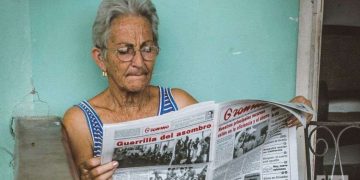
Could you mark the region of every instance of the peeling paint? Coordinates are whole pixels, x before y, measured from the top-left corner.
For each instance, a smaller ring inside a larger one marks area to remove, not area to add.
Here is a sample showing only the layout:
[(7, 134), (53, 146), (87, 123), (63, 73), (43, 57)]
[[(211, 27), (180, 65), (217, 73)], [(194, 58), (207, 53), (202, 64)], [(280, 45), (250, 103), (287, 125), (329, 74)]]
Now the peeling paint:
[(231, 55), (239, 55), (243, 53), (240, 51), (236, 51), (231, 53), (233, 54)]
[(298, 22), (298, 17), (289, 17), (289, 20), (293, 21)]

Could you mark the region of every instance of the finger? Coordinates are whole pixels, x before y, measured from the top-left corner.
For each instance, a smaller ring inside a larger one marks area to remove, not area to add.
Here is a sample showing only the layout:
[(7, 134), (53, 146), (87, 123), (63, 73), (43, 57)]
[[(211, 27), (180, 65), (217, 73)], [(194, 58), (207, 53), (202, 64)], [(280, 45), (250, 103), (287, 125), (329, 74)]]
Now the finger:
[(298, 119), (293, 115), (291, 115), (287, 120), (286, 122), (288, 127), (291, 127), (299, 124), (300, 123)]
[(305, 97), (301, 96), (298, 96), (294, 97), (294, 98), (290, 100), (290, 102), (297, 103), (303, 103), (307, 102), (307, 99)]
[(295, 103), (301, 103), (306, 105), (312, 108), (312, 104), (311, 101), (306, 98), (302, 96), (298, 96), (294, 97), (291, 101), (290, 99), (290, 102)]
[(286, 122), (288, 126), (289, 125), (290, 125), (294, 123), (295, 121), (295, 119), (291, 119)]
[[(104, 176), (102, 175), (106, 174), (110, 174), (109, 173), (112, 175), (112, 173), (111, 172), (117, 168), (118, 167), (118, 163), (117, 161), (113, 161), (106, 164), (102, 165), (101, 165), (93, 169), (89, 172), (90, 176), (90, 177), (94, 178), (103, 177), (103, 179), (106, 179), (110, 177), (112, 176)], [(105, 177), (106, 177), (108, 177), (106, 178)]]
[(291, 122), (295, 121), (297, 119), (293, 114), (289, 114), (291, 115), (286, 119), (286, 123), (289, 124)]
[(114, 169), (103, 174), (95, 178), (94, 180), (112, 180), (112, 177), (116, 169), (115, 167)]
[(306, 118), (307, 122), (308, 123), (312, 120), (313, 116), (312, 114), (307, 114)]
[(79, 170), (81, 175), (85, 175), (88, 174), (89, 171), (87, 169), (86, 170), (84, 166), (80, 166)]
[(288, 127), (292, 127), (296, 125), (296, 120), (292, 120), (288, 122), (287, 125)]
[(87, 170), (90, 170), (100, 165), (101, 165), (101, 161), (100, 157), (94, 157), (96, 158), (92, 158), (86, 161), (80, 165), (80, 168)]
[(86, 161), (81, 164), (80, 165), (79, 167), (80, 177), (82, 180), (86, 180), (91, 179), (89, 174), (90, 170), (91, 170), (96, 167), (100, 165), (100, 157), (96, 157), (98, 158), (92, 158)]
[(303, 124), (299, 123), (301, 122), (297, 120), (293, 121), (289, 123), (288, 122), (288, 127), (291, 127), (295, 126), (299, 127)]
[(83, 180), (90, 180), (90, 178), (89, 174), (81, 174), (80, 179)]
[(79, 165), (79, 170), (80, 178), (81, 180), (85, 180), (90, 179), (89, 176), (89, 170), (85, 168), (85, 166), (86, 162), (83, 162), (83, 163)]

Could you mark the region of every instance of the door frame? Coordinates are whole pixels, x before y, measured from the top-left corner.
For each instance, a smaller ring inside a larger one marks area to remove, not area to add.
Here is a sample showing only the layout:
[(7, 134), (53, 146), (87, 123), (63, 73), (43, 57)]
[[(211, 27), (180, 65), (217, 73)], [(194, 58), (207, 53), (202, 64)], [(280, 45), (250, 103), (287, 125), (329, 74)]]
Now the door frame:
[[(320, 65), (321, 45), (323, 14), (323, 8), (324, 0), (299, 0), (299, 30), (298, 37), (297, 60), (296, 87), (296, 95), (301, 95), (311, 100), (315, 112), (317, 112), (318, 104), (318, 91), (319, 87)], [(307, 179), (306, 170), (305, 142), (304, 135), (304, 128), (300, 127), (297, 131), (298, 158), (299, 168), (298, 166), (299, 174), (299, 179)], [(310, 158), (311, 172), (311, 179), (315, 179), (313, 174), (315, 165), (315, 159), (312, 154)], [(315, 137), (313, 137), (310, 142), (314, 145), (315, 143)], [(314, 116), (313, 121), (317, 121), (316, 116)]]

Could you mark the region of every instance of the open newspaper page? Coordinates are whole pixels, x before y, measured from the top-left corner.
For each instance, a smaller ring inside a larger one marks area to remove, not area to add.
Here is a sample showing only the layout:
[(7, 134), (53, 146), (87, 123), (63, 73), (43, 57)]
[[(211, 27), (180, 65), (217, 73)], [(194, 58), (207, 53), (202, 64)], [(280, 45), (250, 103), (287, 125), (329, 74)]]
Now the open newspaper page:
[(104, 138), (102, 153), (102, 163), (106, 163), (115, 160), (119, 162), (119, 166), (112, 179), (127, 180), (167, 180), (174, 179), (193, 180), (191, 179), (203, 180), (207, 179), (208, 168), (213, 160), (210, 154), (213, 148), (211, 144), (213, 133), (215, 110), (217, 106), (213, 103), (202, 103), (183, 109), (183, 110), (155, 117), (112, 125), (104, 125)]
[[(234, 101), (225, 103), (219, 105), (218, 120), (218, 127), (216, 133), (215, 168), (212, 179), (217, 180), (230, 180), (234, 179), (243, 180), (268, 180), (273, 179), (282, 180), (297, 179), (298, 175), (296, 133), (295, 127), (291, 128), (286, 128), (286, 120), (290, 117), (292, 112), (297, 118), (305, 118), (304, 113), (312, 113), (311, 109), (299, 104), (298, 105), (260, 101)], [(305, 119), (300, 119), (301, 122), (305, 122)]]

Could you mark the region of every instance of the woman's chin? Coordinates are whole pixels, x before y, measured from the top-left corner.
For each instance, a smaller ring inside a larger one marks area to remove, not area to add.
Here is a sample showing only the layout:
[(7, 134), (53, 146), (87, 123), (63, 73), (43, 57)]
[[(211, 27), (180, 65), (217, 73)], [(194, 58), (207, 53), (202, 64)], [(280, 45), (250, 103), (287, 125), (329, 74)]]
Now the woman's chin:
[(133, 92), (140, 92), (144, 90), (149, 84), (147, 83), (141, 82), (143, 83), (133, 83), (128, 85), (126, 89), (128, 89), (128, 91)]

